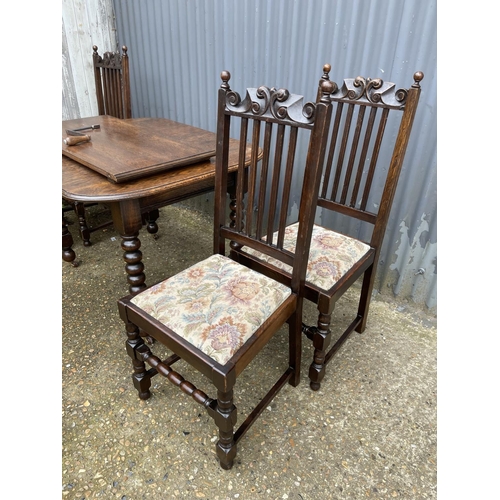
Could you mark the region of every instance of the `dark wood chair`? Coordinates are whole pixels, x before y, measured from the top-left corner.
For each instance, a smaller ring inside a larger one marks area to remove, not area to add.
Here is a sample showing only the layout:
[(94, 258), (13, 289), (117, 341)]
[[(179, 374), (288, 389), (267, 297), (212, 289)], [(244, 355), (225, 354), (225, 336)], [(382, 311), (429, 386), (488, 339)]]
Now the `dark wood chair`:
[[(130, 79), (128, 51), (126, 46), (122, 46), (122, 53), (116, 52), (104, 52), (102, 56), (98, 53), (98, 47), (93, 45), (93, 63), (96, 94), (99, 115), (108, 115), (123, 119), (132, 118)], [(78, 219), (79, 231), (84, 246), (91, 246), (90, 234), (113, 224), (109, 214), (100, 214), (100, 218), (105, 220), (97, 224), (89, 225), (86, 209), (97, 204), (93, 203), (71, 202), (64, 199), (63, 213), (73, 209)], [(155, 235), (159, 229), (156, 222), (159, 216), (158, 210), (143, 215), (143, 223), (147, 225), (148, 232)]]
[(98, 52), (98, 47), (93, 45), (93, 62), (98, 110), (99, 115), (108, 115), (123, 119), (132, 117), (131, 104), (130, 79), (128, 54), (126, 45), (122, 47), (122, 55), (118, 52), (106, 52), (101, 56)]
[[(316, 103), (303, 104), (303, 98), (287, 91), (266, 88), (248, 89), (244, 99), (229, 88), (229, 72), (223, 72), (218, 98), (214, 231), (214, 255), (167, 279), (135, 295), (130, 295), (118, 301), (120, 316), (124, 320), (128, 337), (126, 347), (133, 364), (133, 381), (141, 399), (150, 398), (151, 378), (159, 373), (205, 408), (219, 429), (216, 453), (223, 469), (231, 469), (236, 454), (237, 444), (263, 410), (287, 382), (296, 387), (300, 379), (302, 299), (299, 292), (304, 283), (307, 259), (331, 112), (329, 95), (333, 87), (331, 82), (324, 82), (322, 98)], [(282, 375), (235, 432), (237, 417), (232, 393), (237, 378), (268, 342), (288, 322), (289, 328), (289, 357)], [(228, 242), (234, 245), (252, 247), (287, 263), (292, 268), (290, 284), (284, 285), (225, 256)], [(290, 198), (289, 185), (295, 171), (303, 179), (296, 253), (287, 252), (283, 247), (286, 213)], [(231, 126), (239, 129), (240, 159), (233, 197), (227, 209), (228, 153)], [(213, 399), (173, 370), (172, 363), (182, 358), (196, 370), (204, 374), (215, 387), (217, 394)], [(306, 163), (295, 162), (297, 138), (301, 134), (310, 134)], [(152, 352), (160, 342), (174, 353), (163, 361)], [(279, 236), (274, 244), (262, 240), (262, 234), (273, 234), (276, 219)], [(272, 193), (270, 210), (265, 210), (266, 193)], [(148, 336), (155, 340), (153, 346), (143, 342)], [(244, 166), (250, 152), (252, 157), (249, 166)]]
[[(305, 298), (316, 303), (319, 312), (317, 326), (303, 326), (303, 332), (314, 344), (314, 357), (309, 369), (310, 387), (317, 391), (325, 374), (326, 365), (353, 331), (361, 333), (365, 330), (377, 266), (389, 216), (409, 139), (421, 89), (422, 72), (415, 72), (413, 85), (407, 90), (399, 89), (392, 83), (377, 79), (362, 78), (346, 79), (340, 89), (335, 83), (331, 98), (333, 104), (331, 132), (321, 189), (318, 200), (318, 207), (370, 226), (371, 238), (363, 241), (327, 227), (314, 224), (304, 294)], [(335, 343), (330, 348), (331, 338), (330, 324), (336, 301), (363, 275), (358, 308), (352, 321)], [(285, 283), (290, 283), (290, 268), (252, 248), (232, 247), (232, 257), (242, 263)], [(297, 231), (296, 225), (287, 226), (285, 247), (293, 252)], [(389, 116), (399, 121), (397, 134), (393, 137), (383, 136)], [(330, 65), (325, 65), (321, 83), (329, 80)], [(388, 163), (377, 165), (382, 150), (390, 159)], [(378, 197), (374, 185), (383, 183), (383, 188)], [(273, 264), (273, 272), (269, 273), (269, 264)]]

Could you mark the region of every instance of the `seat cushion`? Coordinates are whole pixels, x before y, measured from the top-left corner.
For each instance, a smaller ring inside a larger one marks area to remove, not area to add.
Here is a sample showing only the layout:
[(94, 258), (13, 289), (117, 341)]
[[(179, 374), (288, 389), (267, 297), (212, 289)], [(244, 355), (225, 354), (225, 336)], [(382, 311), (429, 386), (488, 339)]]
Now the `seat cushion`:
[[(335, 285), (349, 269), (369, 251), (370, 246), (358, 240), (333, 231), (318, 225), (314, 224), (306, 276), (306, 282), (326, 291)], [(293, 270), (290, 266), (276, 259), (250, 248), (244, 247), (244, 251), (289, 273)], [(294, 253), (298, 227), (298, 223), (286, 227), (283, 248)]]
[(164, 281), (157, 284), (136, 295), (130, 302), (136, 305), (222, 365), (226, 363), (257, 329), (290, 295), (291, 291), (288, 287), (247, 268), (222, 255), (214, 255)]

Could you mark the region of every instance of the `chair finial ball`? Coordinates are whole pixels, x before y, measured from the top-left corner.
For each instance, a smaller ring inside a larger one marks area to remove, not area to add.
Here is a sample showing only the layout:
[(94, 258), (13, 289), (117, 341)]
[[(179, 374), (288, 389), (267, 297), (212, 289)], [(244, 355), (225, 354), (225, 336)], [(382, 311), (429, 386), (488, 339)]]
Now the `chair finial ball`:
[(323, 80), (320, 85), (321, 89), (321, 91), (325, 94), (329, 94), (333, 93), (334, 89), (334, 83), (328, 80)]
[(98, 51), (98, 48), (95, 44), (93, 47), (93, 51), (96, 52)]
[(413, 77), (415, 82), (418, 83), (424, 78), (424, 73), (421, 71), (417, 71), (414, 75)]
[(123, 53), (124, 53), (126, 54), (128, 50), (127, 46), (123, 45), (122, 48)]
[(331, 66), (330, 64), (326, 64), (323, 66), (323, 70), (325, 73), (329, 73), (331, 70)]
[(222, 71), (220, 76), (223, 82), (227, 83), (230, 79), (231, 75), (230, 75), (229, 71), (223, 70), (225, 71)]

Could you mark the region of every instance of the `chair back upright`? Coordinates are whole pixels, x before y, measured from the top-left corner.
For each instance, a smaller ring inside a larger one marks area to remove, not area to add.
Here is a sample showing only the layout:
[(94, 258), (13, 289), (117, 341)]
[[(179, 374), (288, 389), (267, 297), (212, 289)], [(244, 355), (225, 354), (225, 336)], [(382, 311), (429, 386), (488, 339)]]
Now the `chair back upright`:
[[(420, 82), (424, 76), (422, 72), (415, 72), (413, 85), (408, 89), (397, 89), (394, 83), (386, 82), (379, 78), (373, 79), (361, 77), (345, 79), (340, 89), (333, 81), (334, 90), (330, 96), (333, 104), (332, 115), (331, 136), (329, 142), (327, 158), (324, 169), (324, 176), (320, 190), (318, 206), (370, 223), (374, 227), (369, 243), (371, 247), (376, 249), (375, 261), (377, 261), (392, 205), (420, 95)], [(377, 165), (390, 113), (401, 113), (398, 131), (395, 137), (385, 137), (384, 147), (393, 151), (389, 165)], [(385, 181), (381, 196), (377, 199), (373, 192), (374, 178), (378, 180), (385, 175)], [(329, 81), (330, 65), (324, 65), (324, 73), (319, 82)], [(379, 207), (375, 211), (368, 207)]]
[(130, 85), (129, 63), (126, 45), (122, 47), (122, 55), (118, 52), (105, 52), (101, 57), (98, 53), (98, 47), (93, 45), (93, 61), (98, 111), (99, 115), (109, 115), (120, 119), (132, 117)]
[[(224, 71), (221, 75), (222, 82), (218, 96), (218, 124), (217, 135), (214, 252), (224, 254), (229, 240), (231, 248), (251, 247), (293, 267), (291, 289), (297, 293), (304, 283), (311, 236), (315, 214), (322, 168), (324, 161), (331, 114), (330, 94), (333, 89), (332, 83), (326, 80), (321, 83), (321, 97), (316, 103), (310, 102), (304, 104), (302, 96), (289, 93), (288, 90), (263, 87), (247, 89), (244, 99), (229, 87), (230, 74)], [(299, 182), (302, 186), (299, 209), (299, 231), (294, 254), (283, 248), (287, 216), (290, 212), (292, 178), (299, 175)], [(236, 188), (230, 214), (226, 209), (225, 196), (227, 190), (228, 154), (232, 121), (239, 121), (239, 157)], [(295, 161), (299, 133), (310, 133), (305, 164)], [(245, 165), (249, 147), (251, 151), (250, 165)]]

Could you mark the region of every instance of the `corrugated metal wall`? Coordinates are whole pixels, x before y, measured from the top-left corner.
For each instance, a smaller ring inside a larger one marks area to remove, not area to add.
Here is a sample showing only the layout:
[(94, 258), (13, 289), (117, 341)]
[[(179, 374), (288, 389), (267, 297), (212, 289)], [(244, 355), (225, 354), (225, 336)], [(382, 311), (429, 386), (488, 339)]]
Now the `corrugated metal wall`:
[[(214, 131), (216, 96), (221, 69), (231, 71), (231, 88), (242, 93), (245, 88), (263, 84), (287, 88), (294, 93), (303, 94), (307, 100), (314, 100), (318, 81), (324, 63), (332, 63), (331, 78), (340, 84), (343, 79), (360, 75), (395, 82), (398, 87), (410, 87), (414, 71), (424, 71), (421, 99), (385, 239), (376, 285), (381, 292), (391, 292), (434, 310), (436, 306), (437, 241), (436, 224), (436, 156), (437, 140), (436, 111), (436, 2), (425, 0), (248, 0), (241, 2), (226, 0), (150, 0), (143, 2), (132, 0), (114, 0), (118, 46), (127, 45), (130, 59), (132, 84), (132, 110), (134, 116), (164, 117)], [(211, 212), (211, 195), (192, 199), (191, 206)], [(348, 227), (348, 231), (362, 235), (356, 227)], [(329, 215), (321, 213), (319, 219), (328, 222)], [(416, 274), (422, 268), (425, 274)]]

